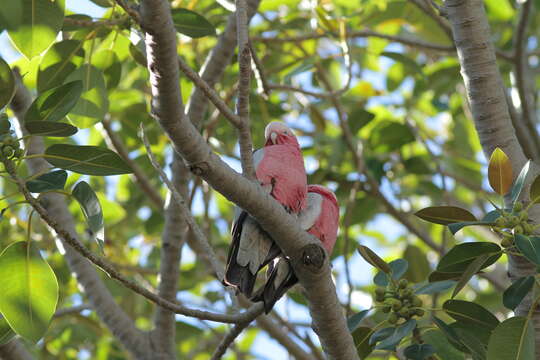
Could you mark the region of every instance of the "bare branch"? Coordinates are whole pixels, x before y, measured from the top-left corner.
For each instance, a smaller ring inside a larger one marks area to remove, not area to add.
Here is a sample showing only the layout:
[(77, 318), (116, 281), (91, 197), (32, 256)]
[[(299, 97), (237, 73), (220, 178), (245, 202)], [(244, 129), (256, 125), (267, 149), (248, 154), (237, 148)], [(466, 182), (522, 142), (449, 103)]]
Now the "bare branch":
[[(204, 257), (211, 266), (216, 277), (221, 281), (224, 275), (223, 268), (219, 263), (216, 255), (190, 211), (183, 197), (169, 179), (157, 161), (152, 151), (149, 143), (144, 131), (143, 125), (141, 122), (141, 136), (147, 152), (147, 154), (152, 164), (171, 193), (173, 199), (176, 204), (181, 215), (188, 225), (192, 232), (196, 241), (200, 248), (204, 249)], [(174, 160), (179, 162), (179, 159)]]
[(268, 81), (265, 74), (264, 69), (260, 60), (252, 43), (251, 39), (247, 42), (252, 56), (254, 72), (257, 82), (258, 92), (264, 94), (267, 98), (270, 94), (270, 90), (268, 86)]
[(29, 353), (21, 342), (19, 338), (15, 338), (3, 345), (0, 345), (0, 359), (5, 360), (34, 360), (34, 357)]
[(291, 258), (294, 271), (305, 289), (311, 314), (324, 348), (330, 358), (358, 359), (358, 355), (341, 309), (330, 274), (328, 257), (319, 242), (300, 228), (293, 217), (274, 199), (267, 194), (256, 184), (236, 173), (213, 152), (195, 127), (186, 120), (179, 103), (179, 85), (176, 77), (178, 65), (176, 52), (175, 33), (171, 18), (168, 1), (163, 0), (146, 0), (141, 3), (141, 15), (146, 33), (146, 42), (153, 99), (153, 114), (167, 134), (174, 147), (188, 163), (192, 172), (206, 180), (208, 184), (251, 214), (265, 230), (267, 230), (285, 254)]
[(87, 304), (83, 304), (74, 306), (66, 308), (60, 309), (59, 309), (53, 314), (54, 318), (60, 317), (77, 313), (79, 313), (84, 310), (90, 310), (92, 309), (91, 305)]

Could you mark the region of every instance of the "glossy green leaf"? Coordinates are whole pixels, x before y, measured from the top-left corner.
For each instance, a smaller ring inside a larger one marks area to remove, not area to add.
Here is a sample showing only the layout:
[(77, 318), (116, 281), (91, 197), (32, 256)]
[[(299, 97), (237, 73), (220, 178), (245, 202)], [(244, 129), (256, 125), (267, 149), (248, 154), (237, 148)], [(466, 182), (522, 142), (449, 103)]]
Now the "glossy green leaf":
[(10, 341), (14, 338), (16, 334), (15, 333), (11, 328), (4, 317), (0, 315), (0, 346), (4, 345)]
[(476, 303), (460, 300), (447, 300), (443, 305), (443, 310), (450, 316), (456, 320), (466, 324), (470, 324), (482, 327), (491, 331), (499, 324), (499, 320), (490, 312), (480, 305)]
[(369, 263), (376, 268), (384, 272), (385, 273), (390, 273), (391, 269), (388, 264), (370, 249), (365, 246), (361, 245), (358, 247), (358, 251), (363, 258)]
[(436, 356), (441, 360), (464, 360), (464, 354), (460, 351), (455, 348), (446, 338), (443, 332), (437, 329), (432, 330), (428, 330), (422, 334), (423, 340), (430, 344), (435, 348), (436, 352)]
[(30, 192), (36, 193), (40, 193), (45, 191), (54, 190), (63, 190), (67, 179), (67, 172), (64, 170), (57, 170), (49, 173), (44, 174), (32, 180), (26, 181), (26, 186)]
[(10, 132), (11, 126), (11, 125), (6, 114), (5, 113), (1, 113), (3, 114), (0, 114), (0, 135), (8, 134)]
[(464, 346), (461, 341), (456, 331), (451, 327), (443, 321), (435, 316), (433, 316), (433, 321), (435, 324), (441, 331), (445, 336), (448, 341), (455, 347), (460, 350)]
[(493, 221), (472, 221), (468, 222), (463, 222), (453, 223), (448, 225), (448, 228), (454, 236), (459, 230), (460, 230), (465, 227), (475, 225), (486, 226), (490, 226), (494, 224)]
[(415, 137), (410, 128), (406, 125), (393, 121), (383, 121), (379, 123), (371, 130), (369, 138), (369, 144), (374, 151), (378, 153), (388, 153), (399, 149), (404, 145), (414, 141)]
[(49, 121), (57, 121), (63, 119), (75, 105), (81, 96), (82, 90), (82, 81), (73, 81), (50, 89), (42, 93), (35, 99), (26, 113), (25, 118), (25, 122), (44, 120)]
[[(391, 270), (392, 279), (396, 280), (400, 279), (404, 275), (408, 268), (408, 262), (404, 259), (396, 259), (389, 263), (388, 264)], [(383, 272), (381, 271), (376, 274), (374, 281), (377, 285), (384, 287), (388, 284), (388, 276)]]
[(414, 293), (418, 295), (428, 295), (446, 291), (453, 287), (457, 283), (452, 280), (445, 280), (443, 281), (439, 281), (422, 284), (415, 288)]
[(458, 207), (450, 206), (437, 206), (435, 207), (428, 207), (420, 210), (415, 213), (415, 216), (427, 221), (438, 224), (447, 225), (453, 223), (462, 222), (477, 221), (476, 217), (467, 210)]
[(531, 321), (524, 317), (514, 317), (506, 320), (496, 327), (489, 341), (488, 348), (488, 360), (505, 360), (509, 359), (516, 360), (530, 360), (536, 358), (535, 351), (535, 343), (534, 330)]
[(512, 184), (513, 176), (513, 172), (510, 160), (504, 152), (500, 148), (496, 148), (493, 152), (491, 156), (489, 161), (488, 172), (488, 177), (490, 185), (495, 192), (501, 195), (506, 194), (509, 190)]
[(514, 237), (515, 244), (522, 254), (531, 262), (537, 265), (540, 265), (540, 237), (532, 236), (526, 236), (522, 234), (516, 234)]
[[(460, 322), (456, 322), (451, 324), (458, 336), (460, 340), (461, 344), (464, 348), (463, 350), (471, 354), (473, 359), (478, 360), (486, 360), (487, 344), (483, 343), (478, 336), (479, 335), (478, 328), (471, 328), (467, 326), (463, 326)], [(483, 327), (479, 329), (489, 337), (489, 331)]]
[(117, 86), (121, 78), (122, 74), (122, 65), (118, 58), (116, 54), (113, 50), (105, 49), (99, 51), (93, 55), (91, 60), (93, 65), (102, 72), (104, 76), (107, 89), (111, 89)]
[(77, 133), (78, 129), (72, 125), (65, 123), (60, 122), (42, 121), (31, 121), (25, 123), (25, 127), (29, 134), (48, 137), (68, 137)]
[(462, 272), (448, 272), (434, 271), (429, 275), (428, 280), (431, 283), (447, 281), (454, 281), (454, 284), (461, 278)]
[(359, 326), (361, 322), (368, 314), (370, 310), (371, 309), (369, 309), (358, 312), (347, 319), (347, 324), (349, 331), (349, 332), (353, 333)]
[(414, 283), (418, 283), (426, 279), (429, 274), (431, 270), (426, 254), (418, 247), (413, 245), (407, 245), (407, 246), (403, 254), (403, 258), (408, 261), (409, 265), (407, 271), (403, 277)]
[(374, 347), (374, 345), (369, 344), (369, 340), (373, 331), (370, 327), (364, 327), (360, 326), (352, 334), (354, 343), (358, 354), (361, 359), (365, 359), (372, 351)]
[[(350, 129), (353, 134), (357, 134), (359, 130), (369, 123), (375, 118), (374, 114), (368, 111), (363, 108), (359, 107), (359, 108), (354, 109), (352, 113), (348, 117), (348, 121)], [(313, 67), (313, 64), (310, 65)]]
[(48, 49), (39, 64), (39, 68), (37, 76), (37, 87), (39, 94), (47, 90), (64, 84), (67, 77), (77, 69), (84, 61), (85, 53), (83, 49), (83, 43), (77, 40), (71, 39), (56, 43)]
[(104, 241), (104, 222), (102, 209), (98, 198), (88, 183), (81, 181), (73, 188), (72, 193), (73, 197), (79, 202), (88, 226), (93, 238), (97, 241), (101, 249)]
[(83, 65), (67, 77), (66, 81), (81, 80), (83, 83), (82, 95), (70, 113), (69, 117), (72, 123), (76, 126), (83, 129), (89, 127), (102, 120), (107, 113), (109, 105), (107, 92), (104, 78), (102, 72), (93, 66), (87, 65)]
[(419, 75), (423, 75), (423, 71), (421, 66), (414, 60), (404, 55), (403, 53), (385, 51), (380, 54), (397, 62), (401, 63), (408, 69), (410, 73), (418, 73)]
[(509, 287), (504, 291), (503, 296), (503, 304), (507, 309), (513, 310), (520, 304), (523, 299), (530, 291), (534, 284), (534, 276), (526, 276), (518, 279)]
[(11, 100), (15, 92), (15, 79), (10, 67), (0, 56), (0, 109), (7, 105)]
[(490, 256), (490, 254), (482, 254), (476, 258), (469, 264), (463, 273), (456, 286), (451, 296), (453, 299), (459, 292), (469, 281), (482, 267), (485, 262)]
[(7, 247), (0, 255), (0, 294), (0, 311), (12, 329), (18, 334), (34, 342), (42, 338), (56, 309), (59, 288), (55, 275), (48, 263), (41, 257), (39, 250), (33, 242), (16, 242)]
[(101, 176), (125, 174), (132, 172), (131, 168), (114, 152), (106, 148), (93, 146), (82, 146), (66, 144), (56, 144), (47, 148), (44, 156), (46, 160), (54, 166), (82, 174)]
[(525, 163), (525, 164), (519, 174), (510, 190), (511, 204), (514, 204), (518, 199), (520, 195), (524, 185), (527, 176), (529, 171), (530, 165), (530, 160)]
[(197, 38), (206, 36), (211, 35), (215, 35), (215, 28), (206, 18), (199, 14), (190, 10), (181, 8), (171, 10), (173, 22), (176, 29), (179, 33), (186, 35), (193, 38)]
[(22, 54), (30, 59), (40, 54), (52, 44), (61, 28), (64, 16), (64, 0), (17, 0), (22, 2), (22, 16), (21, 23), (15, 28), (9, 31), (8, 33), (13, 43)]
[(501, 250), (500, 246), (494, 243), (484, 242), (468, 242), (470, 243), (465, 243), (454, 246), (449, 252), (442, 257), (437, 266), (436, 270), (443, 272), (464, 272), (471, 262), (472, 262), (479, 256), (485, 254), (492, 254), (481, 267), (480, 270), (494, 263), (501, 255)]
[(424, 343), (425, 344), (414, 344), (410, 345), (404, 349), (404, 354), (407, 359), (414, 360), (422, 360), (427, 358), (435, 353), (435, 349), (432, 345)]
[(390, 350), (394, 350), (396, 346), (400, 343), (402, 339), (410, 334), (416, 326), (416, 319), (411, 319), (406, 322), (396, 327), (396, 328), (392, 335), (383, 340), (376, 345), (375, 349)]
[(9, 30), (13, 30), (17, 28), (21, 24), (22, 20), (22, 10), (23, 5), (21, 1), (5, 1), (0, 8), (0, 32), (3, 28)]
[(540, 203), (540, 176), (539, 174), (533, 181), (530, 187), (530, 191), (529, 198), (530, 196), (530, 201), (536, 204), (536, 203)]

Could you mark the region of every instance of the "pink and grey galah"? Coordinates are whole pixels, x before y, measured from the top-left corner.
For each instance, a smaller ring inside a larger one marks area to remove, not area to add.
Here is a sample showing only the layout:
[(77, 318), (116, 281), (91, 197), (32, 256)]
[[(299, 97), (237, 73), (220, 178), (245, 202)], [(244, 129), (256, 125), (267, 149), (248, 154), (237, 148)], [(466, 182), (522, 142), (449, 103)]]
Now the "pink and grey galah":
[[(280, 122), (272, 122), (265, 128), (265, 146), (254, 152), (253, 156), (257, 179), (264, 190), (270, 194), (292, 214), (297, 214), (306, 207), (307, 182), (303, 159), (298, 141), (290, 128)], [(229, 251), (224, 280), (225, 284), (234, 286), (241, 292), (250, 297), (259, 271), (279, 255), (281, 251), (271, 238), (246, 211), (238, 209), (232, 229), (232, 242)]]
[[(319, 240), (329, 255), (332, 253), (337, 237), (339, 217), (339, 207), (335, 194), (326, 187), (319, 185), (308, 185), (307, 206), (298, 215), (298, 222), (301, 227)], [(287, 258), (282, 255), (274, 260), (274, 262), (269, 264), (268, 278), (265, 286), (258, 291), (252, 298), (253, 301), (263, 301), (266, 314), (270, 311), (274, 305), (285, 293), (290, 288), (296, 284), (298, 280)]]

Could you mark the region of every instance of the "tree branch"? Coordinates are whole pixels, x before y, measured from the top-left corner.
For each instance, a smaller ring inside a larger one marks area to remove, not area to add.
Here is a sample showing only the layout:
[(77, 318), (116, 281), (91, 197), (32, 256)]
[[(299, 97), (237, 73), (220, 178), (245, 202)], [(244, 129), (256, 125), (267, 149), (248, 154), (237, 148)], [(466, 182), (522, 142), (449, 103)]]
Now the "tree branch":
[(15, 338), (5, 344), (0, 346), (0, 359), (5, 360), (34, 360), (34, 357), (29, 353), (21, 342), (19, 338)]
[[(129, 351), (137, 358), (146, 358), (150, 355), (147, 338), (135, 326), (133, 322), (128, 316), (118, 305), (94, 269), (86, 260), (70, 247), (65, 245), (70, 243), (69, 239), (73, 239), (73, 242), (78, 243), (74, 221), (62, 196), (58, 194), (51, 193), (43, 196), (41, 201), (47, 205), (47, 210), (40, 205), (42, 212), (53, 224), (63, 223), (62, 232), (56, 232), (65, 249), (65, 256), (70, 270), (76, 274), (77, 280), (84, 290), (86, 296), (100, 318), (122, 344)], [(19, 74), (15, 70), (17, 89), (11, 105), (21, 128), (24, 132), (24, 116), (32, 101), (30, 94), (23, 84)], [(51, 167), (43, 158), (33, 158), (26, 161), (30, 174), (41, 173)], [(26, 144), (28, 154), (41, 154), (45, 151), (42, 137), (31, 136)]]
[(153, 115), (168, 135), (174, 147), (188, 163), (191, 170), (209, 183), (213, 188), (250, 213), (278, 244), (284, 253), (291, 258), (295, 273), (306, 290), (311, 314), (321, 340), (323, 347), (331, 359), (358, 359), (358, 355), (341, 309), (330, 274), (328, 257), (318, 241), (300, 228), (293, 217), (276, 201), (267, 194), (256, 184), (236, 173), (211, 150), (198, 131), (184, 116), (179, 95), (178, 72), (175, 32), (172, 22), (168, 3), (164, 0), (146, 0), (141, 3), (141, 13), (142, 25), (146, 35), (146, 45), (153, 99)]

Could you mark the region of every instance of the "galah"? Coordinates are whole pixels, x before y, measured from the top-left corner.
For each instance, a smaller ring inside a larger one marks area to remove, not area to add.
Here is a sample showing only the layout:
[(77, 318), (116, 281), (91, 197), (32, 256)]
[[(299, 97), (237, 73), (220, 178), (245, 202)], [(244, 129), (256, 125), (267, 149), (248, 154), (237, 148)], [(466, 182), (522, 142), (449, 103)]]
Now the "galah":
[[(337, 238), (339, 215), (339, 208), (336, 197), (332, 191), (325, 187), (320, 185), (308, 185), (307, 204), (306, 208), (299, 213), (298, 222), (300, 226), (321, 241), (322, 245), (330, 256)], [(286, 257), (282, 256), (269, 265), (268, 278), (266, 284), (256, 293), (252, 299), (254, 301), (264, 301), (265, 312), (268, 313), (283, 294), (298, 282), (289, 261)]]
[[(265, 128), (265, 147), (254, 152), (253, 156), (257, 180), (259, 181), (263, 189), (269, 193), (291, 213), (296, 214), (306, 206), (307, 182), (303, 159), (298, 141), (290, 128), (280, 122), (272, 122)], [(232, 242), (229, 251), (224, 283), (238, 288), (241, 292), (250, 297), (255, 283), (258, 271), (280, 254), (280, 249), (260, 226), (246, 211), (238, 209), (232, 230)]]

